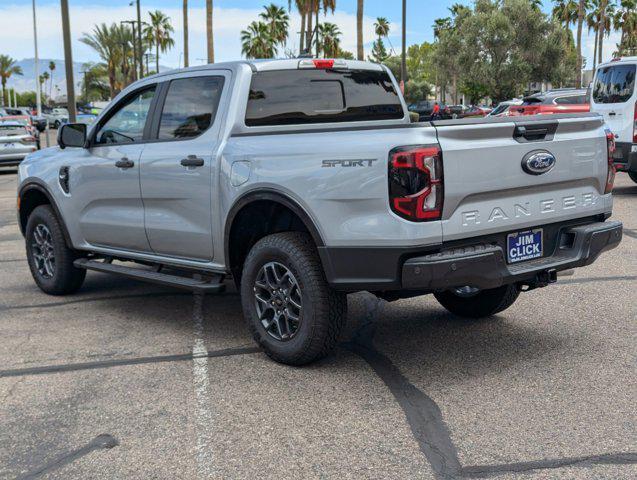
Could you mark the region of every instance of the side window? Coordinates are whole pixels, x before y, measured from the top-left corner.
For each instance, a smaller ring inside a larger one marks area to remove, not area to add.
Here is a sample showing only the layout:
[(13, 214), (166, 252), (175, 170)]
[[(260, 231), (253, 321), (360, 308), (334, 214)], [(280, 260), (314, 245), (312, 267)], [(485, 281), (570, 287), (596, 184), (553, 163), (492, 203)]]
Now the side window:
[(564, 104), (571, 104), (576, 103), (575, 101), (575, 97), (570, 96), (568, 97), (557, 97), (554, 102), (557, 104), (561, 105)]
[(96, 135), (95, 140), (95, 145), (131, 143), (142, 141), (143, 134), (150, 107), (155, 91), (155, 86), (154, 86), (137, 93), (132, 97), (125, 101), (117, 110), (100, 128)]
[(196, 137), (205, 131), (214, 123), (224, 83), (224, 77), (195, 77), (172, 80), (169, 87), (161, 114), (158, 137), (162, 140), (179, 139)]

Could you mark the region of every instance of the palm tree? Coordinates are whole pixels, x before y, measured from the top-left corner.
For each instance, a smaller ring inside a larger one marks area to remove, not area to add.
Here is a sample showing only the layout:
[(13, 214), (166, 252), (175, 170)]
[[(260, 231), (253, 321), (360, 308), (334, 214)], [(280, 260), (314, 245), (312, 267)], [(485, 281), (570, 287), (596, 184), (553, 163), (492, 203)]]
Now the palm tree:
[(7, 105), (6, 87), (6, 83), (9, 78), (13, 75), (23, 75), (22, 70), (20, 66), (16, 65), (16, 60), (7, 55), (0, 55), (0, 79), (2, 87), (2, 97), (3, 105)]
[(46, 90), (45, 86), (50, 77), (48, 71), (44, 71), (39, 77), (40, 89), (41, 92), (43, 92), (43, 97), (46, 98)]
[(357, 0), (357, 60), (364, 60), (363, 30), (364, 1), (365, 0)]
[[(299, 53), (301, 53), (305, 50), (304, 46), (306, 37), (306, 24), (308, 15), (310, 11), (310, 4), (311, 0), (295, 0), (295, 5), (298, 11), (301, 16), (301, 29), (300, 34)], [(288, 10), (291, 10), (292, 6), (292, 0), (288, 0)]]
[(184, 67), (189, 67), (189, 56), (188, 33), (189, 35), (188, 28), (188, 0), (183, 0), (183, 23), (184, 55)]
[(155, 47), (156, 72), (159, 73), (159, 56), (160, 50), (163, 54), (172, 47), (174, 46), (174, 41), (171, 36), (174, 30), (170, 22), (170, 18), (162, 12), (158, 10), (154, 12), (149, 12), (150, 18), (150, 24), (144, 28), (144, 35)]
[(612, 18), (615, 16), (615, 4), (606, 0), (601, 0), (600, 3), (599, 9), (598, 40), (599, 44), (597, 49), (598, 59), (598, 63), (602, 63), (604, 35), (609, 36), (610, 34)]
[(271, 36), (269, 27), (266, 23), (262, 22), (253, 21), (246, 30), (241, 31), (242, 53), (248, 58), (271, 58), (275, 56), (276, 45), (274, 40)]
[(553, 18), (563, 24), (565, 28), (569, 28), (571, 24), (573, 24), (577, 21), (578, 15), (578, 3), (574, 0), (558, 0), (552, 11)]
[(450, 17), (443, 18), (439, 18), (434, 20), (433, 31), (435, 39), (439, 39), (443, 32), (452, 28), (452, 21)]
[(621, 31), (621, 38), (618, 47), (618, 55), (632, 55), (637, 54), (637, 0), (621, 0), (620, 7), (615, 16), (614, 21), (614, 28)]
[(106, 67), (111, 99), (123, 88), (133, 80), (134, 74), (131, 64), (134, 62), (132, 45), (134, 41), (132, 31), (127, 25), (119, 25), (114, 23), (109, 26), (103, 23), (94, 27), (92, 34), (83, 34), (79, 41), (94, 49), (103, 61)]
[(388, 20), (384, 17), (378, 17), (374, 25), (375, 33), (380, 41), (384, 37), (388, 36), (390, 29), (390, 25)]
[(321, 38), (320, 49), (325, 57), (332, 58), (339, 56), (340, 49), (341, 35), (342, 34), (337, 25), (329, 22), (325, 22), (319, 25), (319, 33)]
[(207, 55), (208, 63), (214, 63), (214, 47), (213, 24), (213, 0), (206, 0), (206, 20), (207, 42)]
[(284, 45), (288, 37), (289, 17), (284, 8), (271, 4), (264, 7), (266, 10), (259, 15), (263, 22), (268, 26), (270, 37), (275, 44)]
[(50, 99), (52, 94), (53, 80), (53, 73), (56, 68), (56, 64), (54, 61), (50, 61), (49, 63), (50, 77), (49, 99)]
[(590, 0), (578, 0), (577, 17), (577, 30), (576, 47), (577, 51), (576, 74), (576, 87), (582, 87), (582, 70), (583, 66), (582, 47), (582, 35), (583, 25), (585, 20), (586, 12), (590, 7)]
[(384, 62), (389, 55), (388, 54), (383, 41), (383, 38), (388, 36), (390, 28), (389, 21), (383, 17), (378, 17), (374, 25), (375, 33), (378, 37), (376, 41), (374, 41), (370, 60), (380, 63)]

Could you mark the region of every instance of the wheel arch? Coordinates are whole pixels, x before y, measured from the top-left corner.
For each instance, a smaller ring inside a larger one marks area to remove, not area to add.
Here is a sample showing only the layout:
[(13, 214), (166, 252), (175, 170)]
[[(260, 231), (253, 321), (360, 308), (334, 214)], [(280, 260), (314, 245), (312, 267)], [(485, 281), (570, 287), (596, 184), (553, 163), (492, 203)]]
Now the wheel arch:
[[(252, 245), (268, 234), (286, 231), (306, 231), (312, 238), (317, 248), (325, 245), (322, 237), (314, 221), (302, 206), (288, 195), (272, 189), (261, 189), (249, 192), (238, 198), (231, 207), (226, 218), (224, 233), (224, 256), (226, 268), (231, 271), (238, 286), (240, 278), (237, 261), (244, 259)], [(233, 245), (233, 241), (237, 238), (238, 230), (253, 213), (263, 212), (264, 207), (269, 209), (270, 216), (264, 215), (260, 216), (260, 222), (255, 222), (256, 233), (242, 245)], [(283, 220), (289, 223), (288, 228), (278, 222), (280, 218), (275, 218), (276, 222), (269, 222), (275, 217), (282, 215), (290, 217)]]
[(18, 221), (21, 233), (25, 236), (28, 219), (30, 215), (36, 207), (43, 205), (50, 205), (61, 225), (65, 241), (68, 248), (72, 249), (73, 247), (70, 236), (63, 217), (53, 196), (44, 183), (36, 179), (32, 179), (27, 181), (20, 189), (18, 195), (19, 200), (18, 217)]

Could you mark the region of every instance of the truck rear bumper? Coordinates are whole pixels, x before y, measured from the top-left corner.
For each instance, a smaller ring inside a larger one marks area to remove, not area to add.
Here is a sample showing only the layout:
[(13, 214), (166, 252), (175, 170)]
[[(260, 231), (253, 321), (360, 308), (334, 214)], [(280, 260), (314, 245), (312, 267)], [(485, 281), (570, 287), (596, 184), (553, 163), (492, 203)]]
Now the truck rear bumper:
[(318, 247), (328, 282), (334, 288), (344, 291), (388, 291), (407, 290), (429, 292), (464, 286), (486, 289), (512, 283), (542, 283), (547, 277), (555, 272), (588, 265), (594, 262), (601, 253), (617, 246), (622, 239), (622, 222), (610, 221), (603, 222), (592, 220), (564, 225), (556, 224), (543, 226), (547, 239), (546, 251), (552, 253), (541, 258), (514, 264), (507, 264), (505, 246), (506, 233), (493, 235), (435, 246), (415, 248), (341, 248)]
[(601, 253), (616, 247), (620, 243), (622, 235), (622, 222), (600, 222), (568, 228), (560, 232), (557, 247), (552, 255), (529, 261), (510, 265), (506, 264), (506, 254), (500, 245), (482, 245), (453, 249), (410, 259), (404, 263), (402, 271), (402, 285), (403, 289), (430, 290), (443, 290), (454, 287), (467, 286), (483, 289), (495, 288), (502, 285), (521, 282), (530, 284), (545, 283), (550, 271), (559, 271), (588, 265), (594, 262)]

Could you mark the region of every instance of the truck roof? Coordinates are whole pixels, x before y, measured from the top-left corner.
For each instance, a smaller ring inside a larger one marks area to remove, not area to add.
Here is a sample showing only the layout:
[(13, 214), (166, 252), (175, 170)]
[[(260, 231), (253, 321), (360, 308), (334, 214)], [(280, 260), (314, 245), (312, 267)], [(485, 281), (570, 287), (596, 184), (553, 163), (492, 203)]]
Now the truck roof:
[[(288, 59), (262, 59), (242, 60), (223, 62), (170, 70), (147, 77), (143, 79), (151, 79), (182, 72), (214, 70), (227, 68), (232, 70), (236, 69), (239, 65), (248, 65), (255, 73), (261, 71), (288, 70), (295, 70), (301, 68), (306, 68), (315, 60), (319, 61), (326, 60), (334, 60), (340, 68), (345, 69), (379, 71), (385, 68), (381, 65), (376, 63), (365, 61), (338, 59), (293, 58)], [(305, 67), (300, 66), (305, 64)]]

